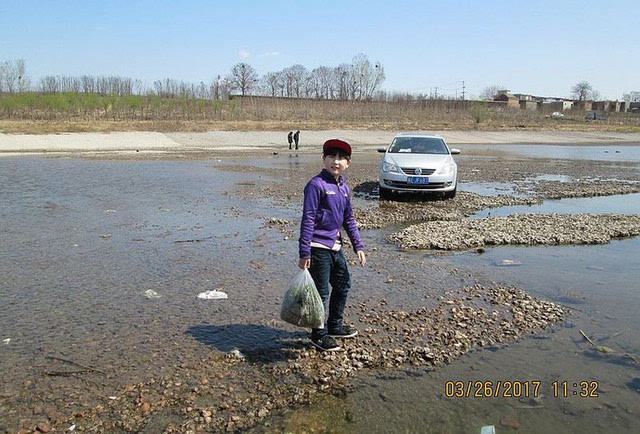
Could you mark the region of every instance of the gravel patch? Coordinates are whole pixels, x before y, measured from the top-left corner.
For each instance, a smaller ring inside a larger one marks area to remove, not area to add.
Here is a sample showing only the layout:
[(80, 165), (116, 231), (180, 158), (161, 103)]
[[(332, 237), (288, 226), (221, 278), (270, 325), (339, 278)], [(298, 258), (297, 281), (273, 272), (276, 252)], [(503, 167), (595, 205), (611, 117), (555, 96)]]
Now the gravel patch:
[(381, 228), (393, 224), (411, 221), (446, 221), (459, 220), (485, 208), (520, 205), (532, 205), (541, 203), (541, 199), (506, 196), (482, 196), (474, 193), (464, 192), (459, 192), (453, 200), (436, 200), (420, 202), (407, 202), (381, 201), (377, 207), (355, 210), (356, 218), (361, 229), (372, 229)]
[(514, 216), (469, 220), (428, 222), (414, 225), (388, 236), (389, 240), (398, 244), (404, 248), (417, 249), (458, 250), (490, 245), (548, 245), (571, 244), (599, 244), (608, 243), (611, 239), (635, 236), (640, 234), (640, 216), (632, 215), (592, 215), (588, 214), (568, 215), (557, 215), (526, 214)]

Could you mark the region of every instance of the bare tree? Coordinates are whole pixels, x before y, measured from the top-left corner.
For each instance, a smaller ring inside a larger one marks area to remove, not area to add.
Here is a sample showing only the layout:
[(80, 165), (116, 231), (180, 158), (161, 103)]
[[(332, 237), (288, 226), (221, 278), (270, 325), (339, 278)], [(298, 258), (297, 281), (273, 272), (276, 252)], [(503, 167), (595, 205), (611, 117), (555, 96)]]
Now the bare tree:
[(493, 85), (486, 87), (482, 90), (480, 94), (480, 98), (484, 100), (493, 100), (500, 90), (504, 90), (505, 88), (504, 86), (500, 85)]
[(365, 54), (361, 53), (353, 57), (351, 68), (351, 78), (352, 82), (351, 91), (351, 95), (353, 99), (371, 99), (372, 95), (385, 78), (384, 69), (380, 61), (372, 64)]
[(3, 92), (14, 93), (21, 90), (21, 82), (24, 77), (25, 71), (24, 60), (17, 60), (15, 61), (6, 61), (0, 62), (0, 90)]
[(246, 63), (242, 62), (233, 66), (229, 77), (228, 78), (234, 89), (239, 90), (244, 97), (255, 86), (258, 81), (258, 77), (254, 68)]
[(266, 94), (275, 97), (278, 95), (282, 86), (282, 72), (268, 72), (263, 78), (264, 85)]
[(292, 97), (302, 97), (307, 74), (306, 68), (303, 65), (297, 64), (283, 70), (285, 77), (285, 84), (287, 87), (287, 96)]
[(291, 67), (286, 67), (281, 72), (283, 87), (282, 92), (282, 96), (291, 97), (295, 96), (295, 87), (297, 79), (296, 75), (296, 71)]
[(30, 81), (27, 75), (25, 62), (22, 58), (15, 61), (15, 67), (17, 71), (18, 77), (17, 76), (18, 84), (18, 92), (25, 92), (29, 89), (30, 85)]
[(581, 81), (574, 85), (571, 89), (571, 96), (580, 101), (585, 101), (592, 98), (593, 89), (590, 83), (586, 81)]
[(314, 98), (329, 99), (333, 97), (333, 69), (325, 66), (321, 66), (311, 71), (309, 79), (312, 86), (312, 90)]
[(334, 85), (337, 91), (337, 96), (340, 100), (344, 100), (348, 99), (349, 95), (349, 81), (351, 66), (347, 64), (342, 64), (333, 69), (333, 75)]

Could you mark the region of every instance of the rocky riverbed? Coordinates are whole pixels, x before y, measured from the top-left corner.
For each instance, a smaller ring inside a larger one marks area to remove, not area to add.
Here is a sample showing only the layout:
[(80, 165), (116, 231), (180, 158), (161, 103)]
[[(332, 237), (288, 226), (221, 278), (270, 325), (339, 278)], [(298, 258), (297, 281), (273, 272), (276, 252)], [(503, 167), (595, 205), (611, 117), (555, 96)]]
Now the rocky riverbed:
[[(397, 201), (378, 201), (376, 181), (377, 155), (356, 155), (349, 176), (357, 219), (366, 239), (369, 262), (365, 270), (353, 269), (354, 287), (347, 311), (351, 322), (360, 330), (359, 338), (345, 342), (345, 351), (335, 354), (320, 354), (309, 346), (305, 333), (276, 319), (283, 280), (294, 268), (302, 187), (320, 169), (319, 159), (228, 153), (206, 161), (211, 173), (196, 164), (198, 177), (190, 178), (193, 166), (139, 162), (106, 164), (99, 160), (87, 180), (124, 170), (123, 189), (141, 172), (170, 173), (159, 180), (135, 179), (146, 187), (143, 194), (124, 207), (121, 191), (111, 192), (114, 174), (102, 179), (96, 189), (107, 189), (98, 195), (91, 189), (84, 196), (104, 200), (110, 205), (88, 206), (71, 195), (40, 207), (48, 222), (75, 218), (74, 209), (98, 209), (98, 215), (76, 224), (98, 232), (81, 259), (84, 263), (104, 265), (105, 261), (145, 289), (153, 285), (163, 299), (130, 298), (128, 283), (104, 274), (84, 276), (78, 291), (104, 280), (108, 286), (96, 286), (102, 308), (81, 316), (88, 306), (55, 319), (74, 317), (74, 322), (62, 323), (77, 335), (94, 326), (98, 332), (82, 345), (67, 344), (67, 336), (43, 338), (30, 363), (16, 363), (0, 396), (0, 432), (197, 432), (242, 431), (258, 424), (268, 424), (270, 418), (289, 408), (308, 404), (324, 393), (345, 394), (354, 376), (386, 371), (436, 369), (471, 351), (502, 346), (528, 335), (542, 333), (576, 312), (527, 294), (525, 290), (463, 273), (431, 256), (401, 251), (385, 240), (386, 234), (412, 224), (433, 225), (433, 237), (425, 237), (410, 225), (405, 240), (444, 237), (443, 245), (448, 245), (447, 233), (465, 233), (461, 241), (479, 239), (481, 243), (520, 240), (523, 230), (531, 231), (531, 240), (600, 239), (637, 234), (638, 221), (630, 217), (589, 217), (532, 216), (522, 221), (490, 218), (483, 228), (467, 217), (479, 210), (504, 206), (538, 204), (545, 198), (640, 192), (638, 171), (630, 165), (519, 159), (506, 160), (468, 156), (459, 159), (461, 181), (513, 183), (516, 195), (486, 196), (460, 191), (454, 200), (400, 196)], [(64, 283), (72, 273), (83, 273), (73, 261), (81, 260), (68, 253), (67, 240), (77, 238), (80, 229), (61, 227), (44, 250), (57, 248), (70, 265), (56, 262), (55, 270), (42, 258), (7, 280), (17, 287), (30, 280), (27, 273), (53, 273), (62, 266)], [(229, 293), (230, 301), (217, 305), (196, 305), (182, 293), (197, 293), (203, 280), (214, 282)], [(118, 219), (110, 237), (101, 237), (104, 215)], [(115, 287), (127, 305), (114, 305), (104, 291)], [(30, 311), (17, 318), (52, 315), (49, 305)], [(567, 175), (567, 183), (536, 180), (537, 175)], [(226, 182), (233, 184), (209, 202), (216, 189), (199, 190)], [(115, 318), (95, 319), (105, 311), (124, 313)], [(252, 335), (245, 345), (232, 346), (242, 334)], [(53, 348), (62, 356), (58, 360), (42, 358)], [(53, 168), (37, 169), (34, 174), (60, 171), (56, 161)], [(62, 183), (55, 188), (76, 193), (77, 183), (66, 187)], [(222, 235), (214, 232), (217, 224), (232, 228)], [(160, 206), (150, 198), (171, 196)], [(83, 166), (82, 161), (69, 163), (71, 171)], [(212, 251), (216, 246), (234, 246), (232, 250)], [(25, 188), (32, 192), (32, 178), (25, 179)], [(617, 233), (606, 226), (616, 223)], [(230, 343), (214, 337), (222, 334)], [(12, 349), (16, 339), (4, 348)], [(34, 336), (42, 334), (38, 325)]]
[[(358, 315), (362, 333), (357, 339), (343, 341), (344, 351), (336, 353), (322, 353), (310, 348), (300, 339), (289, 343), (280, 362), (270, 364), (268, 355), (250, 355), (235, 351), (225, 354), (215, 354), (192, 365), (184, 364), (179, 375), (156, 378), (148, 382), (127, 384), (109, 397), (107, 403), (77, 414), (57, 426), (71, 426), (83, 432), (151, 432), (156, 428), (166, 433), (229, 432), (240, 431), (250, 428), (274, 413), (290, 407), (309, 403), (316, 394), (326, 392), (338, 394), (349, 391), (349, 379), (362, 371), (398, 369), (404, 367), (432, 369), (452, 362), (467, 352), (486, 347), (505, 345), (525, 335), (540, 332), (565, 317), (566, 312), (556, 304), (536, 299), (518, 288), (474, 286), (448, 290), (440, 297), (435, 308), (420, 308), (410, 311), (388, 309), (386, 300), (382, 299), (375, 304), (362, 302), (352, 308)], [(41, 432), (48, 432), (52, 425), (47, 421), (34, 427)]]

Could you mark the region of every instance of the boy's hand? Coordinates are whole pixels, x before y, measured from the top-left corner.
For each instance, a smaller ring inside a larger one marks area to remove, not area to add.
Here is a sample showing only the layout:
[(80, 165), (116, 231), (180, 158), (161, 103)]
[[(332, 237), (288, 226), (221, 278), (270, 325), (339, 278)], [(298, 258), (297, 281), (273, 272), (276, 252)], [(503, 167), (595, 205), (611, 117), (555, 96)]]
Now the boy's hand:
[(366, 263), (366, 256), (364, 252), (365, 251), (358, 251), (357, 253), (361, 266), (364, 267)]
[(311, 260), (310, 259), (310, 258), (303, 258), (299, 259), (298, 267), (304, 270), (310, 267)]

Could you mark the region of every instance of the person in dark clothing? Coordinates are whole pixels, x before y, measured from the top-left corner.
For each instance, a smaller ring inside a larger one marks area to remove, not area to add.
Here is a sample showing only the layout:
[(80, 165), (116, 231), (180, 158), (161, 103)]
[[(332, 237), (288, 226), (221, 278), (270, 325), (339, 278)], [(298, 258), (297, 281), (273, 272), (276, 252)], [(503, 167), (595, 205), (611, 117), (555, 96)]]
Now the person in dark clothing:
[(295, 149), (298, 150), (299, 144), (299, 140), (300, 132), (298, 129), (293, 136), (293, 137), (295, 144)]
[[(287, 138), (289, 146), (289, 150), (293, 149), (292, 148), (293, 138), (293, 133), (294, 132), (290, 131), (287, 136)], [(297, 147), (296, 148), (297, 150)]]

